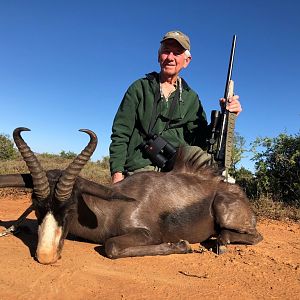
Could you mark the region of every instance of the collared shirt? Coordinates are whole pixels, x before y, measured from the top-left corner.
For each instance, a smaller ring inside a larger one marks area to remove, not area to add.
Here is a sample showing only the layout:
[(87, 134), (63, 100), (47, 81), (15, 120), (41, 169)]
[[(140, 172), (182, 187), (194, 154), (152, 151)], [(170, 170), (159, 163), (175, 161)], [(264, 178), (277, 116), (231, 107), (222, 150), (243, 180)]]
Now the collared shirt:
[[(110, 163), (111, 173), (136, 170), (151, 164), (150, 160), (144, 156), (139, 146), (141, 145), (148, 130), (151, 118), (154, 100), (154, 94), (153, 89), (159, 89), (158, 73), (150, 73), (151, 76), (139, 79), (130, 86), (125, 94), (117, 112), (113, 123), (112, 130), (110, 150)], [(168, 101), (158, 101), (158, 117), (154, 127), (154, 132), (161, 133), (162, 137), (175, 147), (182, 145), (196, 145), (204, 148), (206, 143), (207, 131), (207, 125), (206, 116), (198, 96), (182, 78), (182, 99), (176, 105), (168, 129), (164, 130), (168, 120), (169, 105), (176, 92), (171, 93)]]

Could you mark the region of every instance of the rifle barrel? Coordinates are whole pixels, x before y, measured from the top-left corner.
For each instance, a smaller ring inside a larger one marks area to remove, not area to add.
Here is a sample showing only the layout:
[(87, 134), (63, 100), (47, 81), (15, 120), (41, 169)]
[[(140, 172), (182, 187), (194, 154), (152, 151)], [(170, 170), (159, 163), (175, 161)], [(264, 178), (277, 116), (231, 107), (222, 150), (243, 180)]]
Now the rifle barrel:
[[(234, 59), (236, 43), (236, 35), (233, 35), (231, 51), (229, 63), (228, 68), (226, 83), (224, 95), (224, 97), (227, 101), (229, 89), (229, 84), (232, 76), (232, 72)], [(226, 108), (226, 103), (225, 106)]]

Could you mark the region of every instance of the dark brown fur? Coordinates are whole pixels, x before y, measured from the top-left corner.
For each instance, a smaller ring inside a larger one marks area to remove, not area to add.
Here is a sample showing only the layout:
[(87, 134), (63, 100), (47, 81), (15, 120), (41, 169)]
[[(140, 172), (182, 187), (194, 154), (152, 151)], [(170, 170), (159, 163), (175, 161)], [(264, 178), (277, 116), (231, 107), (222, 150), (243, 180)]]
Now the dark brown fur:
[[(135, 174), (112, 186), (105, 186), (89, 181), (78, 176), (74, 184), (71, 195), (66, 201), (57, 201), (54, 192), (57, 183), (62, 174), (58, 169), (46, 172), (50, 188), (50, 195), (42, 201), (36, 199), (33, 193), (33, 204), (40, 224), (46, 213), (51, 210), (59, 225), (63, 227), (64, 233), (58, 251), (62, 250), (63, 240), (67, 233), (105, 245), (106, 255), (111, 258), (151, 255), (163, 255), (175, 253), (186, 253), (191, 251), (189, 243), (203, 242), (213, 236), (217, 236), (218, 243), (222, 246), (231, 243), (255, 244), (263, 239), (256, 229), (256, 220), (247, 198), (239, 186), (226, 183), (215, 172), (212, 168), (197, 166), (197, 156), (185, 161), (180, 151), (173, 171), (167, 173), (149, 172), (143, 172)], [(0, 175), (0, 187), (9, 186), (32, 186), (29, 175)]]

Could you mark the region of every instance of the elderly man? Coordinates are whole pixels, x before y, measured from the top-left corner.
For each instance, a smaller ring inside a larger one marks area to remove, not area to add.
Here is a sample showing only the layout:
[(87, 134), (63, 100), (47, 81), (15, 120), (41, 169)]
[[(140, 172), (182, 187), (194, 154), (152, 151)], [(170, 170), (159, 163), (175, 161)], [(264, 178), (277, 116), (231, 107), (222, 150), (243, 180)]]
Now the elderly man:
[[(162, 38), (158, 52), (158, 61), (160, 65), (160, 73), (153, 72), (134, 82), (126, 92), (115, 117), (112, 128), (110, 151), (110, 167), (113, 183), (120, 181), (126, 176), (139, 171), (160, 169), (160, 163), (150, 153), (158, 147), (162, 147), (166, 142), (171, 148), (171, 153), (180, 146), (186, 146), (187, 155), (192, 155), (195, 151), (200, 153), (200, 165), (210, 161), (210, 155), (206, 153), (206, 142), (209, 131), (205, 113), (198, 96), (179, 75), (180, 71), (188, 66), (192, 59), (190, 51), (190, 40), (187, 35), (179, 31), (170, 31)], [(227, 108), (232, 112), (238, 113), (242, 110), (237, 94), (231, 98)]]

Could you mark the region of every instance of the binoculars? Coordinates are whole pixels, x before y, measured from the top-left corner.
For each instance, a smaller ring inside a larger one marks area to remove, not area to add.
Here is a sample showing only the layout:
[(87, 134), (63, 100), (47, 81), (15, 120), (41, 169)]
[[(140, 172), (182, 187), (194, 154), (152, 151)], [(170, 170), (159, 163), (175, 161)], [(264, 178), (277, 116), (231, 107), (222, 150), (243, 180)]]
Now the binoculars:
[(155, 134), (153, 135), (148, 135), (147, 140), (144, 141), (140, 146), (140, 147), (142, 151), (146, 156), (146, 157), (150, 159), (153, 164), (154, 165), (160, 168), (164, 168), (167, 164), (175, 155), (177, 151), (178, 150), (159, 135)]

